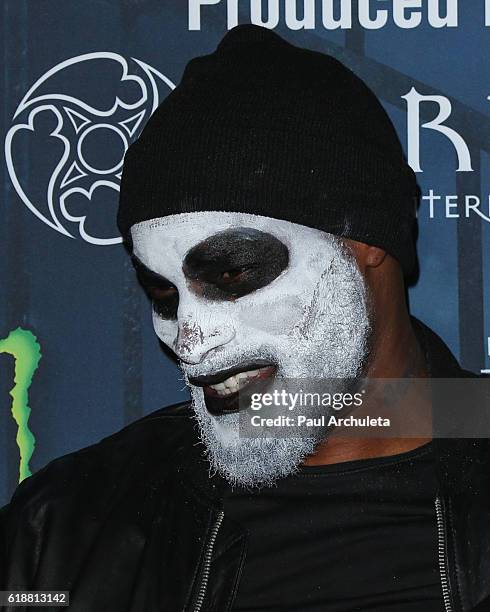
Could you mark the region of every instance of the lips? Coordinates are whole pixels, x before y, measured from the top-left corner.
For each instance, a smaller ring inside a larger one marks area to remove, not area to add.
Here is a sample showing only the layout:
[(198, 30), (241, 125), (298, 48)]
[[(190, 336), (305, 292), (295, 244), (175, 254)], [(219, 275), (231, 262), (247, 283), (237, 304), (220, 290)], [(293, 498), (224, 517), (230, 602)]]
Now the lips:
[(202, 387), (207, 409), (213, 415), (236, 412), (242, 407), (249, 405), (248, 399), (252, 393), (262, 391), (274, 377), (277, 369), (275, 364), (261, 360), (239, 365), (207, 376), (189, 377), (189, 384)]

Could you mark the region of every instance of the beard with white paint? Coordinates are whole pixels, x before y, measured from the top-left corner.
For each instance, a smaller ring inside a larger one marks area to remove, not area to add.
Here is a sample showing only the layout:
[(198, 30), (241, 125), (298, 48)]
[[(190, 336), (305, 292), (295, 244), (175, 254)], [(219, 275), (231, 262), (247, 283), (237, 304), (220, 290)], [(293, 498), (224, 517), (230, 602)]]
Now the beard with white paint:
[[(157, 336), (176, 353), (191, 393), (192, 404), (211, 468), (218, 471), (233, 484), (251, 487), (270, 485), (277, 479), (292, 474), (328, 432), (317, 427), (313, 436), (300, 438), (246, 438), (239, 435), (239, 413), (212, 415), (207, 408), (203, 388), (189, 383), (189, 379), (215, 374), (241, 364), (262, 361), (275, 365), (277, 377), (287, 379), (316, 378), (335, 378), (344, 379), (360, 377), (366, 368), (370, 333), (370, 320), (366, 285), (352, 254), (338, 238), (325, 232), (285, 221), (244, 213), (230, 213), (210, 211), (173, 215), (139, 223), (131, 229), (134, 255), (150, 270), (165, 277), (178, 290), (178, 309), (174, 320), (164, 319), (154, 310), (153, 323)], [(189, 251), (213, 235), (236, 228), (250, 228), (269, 234), (288, 248), (288, 263), (281, 273), (269, 283), (237, 299), (229, 300), (210, 299), (196, 292), (183, 270), (183, 263)], [(237, 377), (218, 385), (218, 391), (225, 393), (236, 388)]]

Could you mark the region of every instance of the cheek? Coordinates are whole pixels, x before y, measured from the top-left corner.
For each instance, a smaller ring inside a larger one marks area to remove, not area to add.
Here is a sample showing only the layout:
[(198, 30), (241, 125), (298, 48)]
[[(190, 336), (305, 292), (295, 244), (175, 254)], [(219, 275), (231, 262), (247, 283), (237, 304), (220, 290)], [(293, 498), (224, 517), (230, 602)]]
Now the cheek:
[(325, 265), (332, 257), (330, 251), (318, 254), (316, 251), (308, 256), (304, 253), (300, 256), (293, 254), (290, 267), (269, 286), (263, 288), (252, 295), (244, 297), (240, 300), (242, 307), (241, 320), (246, 326), (268, 332), (272, 335), (288, 336), (294, 333), (295, 328), (299, 325), (306, 315), (318, 289), (318, 284), (325, 270)]
[(258, 331), (275, 336), (281, 335), (286, 336), (292, 333), (295, 327), (303, 318), (307, 302), (305, 294), (293, 295), (271, 291), (270, 293), (266, 292), (253, 298), (250, 296), (247, 301), (241, 304), (237, 317), (237, 329)]
[(178, 332), (178, 326), (176, 321), (165, 320), (160, 317), (155, 313), (152, 314), (152, 319), (154, 330), (159, 339), (165, 344), (171, 348), (173, 348), (176, 340)]
[(305, 309), (304, 317), (298, 328), (299, 335), (306, 339), (334, 333), (344, 333), (351, 337), (356, 330), (363, 329), (366, 324), (367, 316), (365, 285), (359, 272), (355, 266), (349, 262), (339, 260), (335, 265), (335, 269), (325, 272), (318, 281), (314, 289), (309, 295), (309, 301)]

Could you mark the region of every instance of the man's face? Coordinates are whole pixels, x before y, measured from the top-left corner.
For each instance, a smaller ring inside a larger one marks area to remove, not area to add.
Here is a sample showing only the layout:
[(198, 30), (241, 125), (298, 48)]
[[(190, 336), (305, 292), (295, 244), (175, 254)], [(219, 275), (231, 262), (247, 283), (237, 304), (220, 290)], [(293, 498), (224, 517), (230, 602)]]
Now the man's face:
[(194, 409), (211, 464), (232, 482), (249, 486), (260, 486), (293, 472), (327, 432), (319, 430), (314, 438), (240, 438), (238, 433), (237, 392), (256, 382), (274, 378), (346, 378), (359, 376), (365, 366), (370, 325), (365, 284), (353, 257), (337, 238), (324, 232), (289, 222), (244, 213), (196, 212), (169, 216), (136, 224), (131, 230), (135, 263), (141, 280), (153, 302), (153, 324), (158, 337), (176, 354), (191, 392)]

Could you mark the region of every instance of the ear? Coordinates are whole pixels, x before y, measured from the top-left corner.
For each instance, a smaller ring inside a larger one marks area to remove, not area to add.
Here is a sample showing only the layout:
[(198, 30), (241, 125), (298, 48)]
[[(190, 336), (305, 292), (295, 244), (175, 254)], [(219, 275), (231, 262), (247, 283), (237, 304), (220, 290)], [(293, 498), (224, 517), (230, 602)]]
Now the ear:
[(365, 263), (366, 267), (375, 268), (382, 264), (386, 257), (386, 251), (378, 247), (366, 245), (367, 248), (365, 254)]
[(350, 247), (355, 256), (360, 269), (365, 272), (367, 268), (376, 268), (381, 265), (386, 258), (387, 253), (383, 249), (357, 241), (350, 239), (345, 239), (345, 241)]

